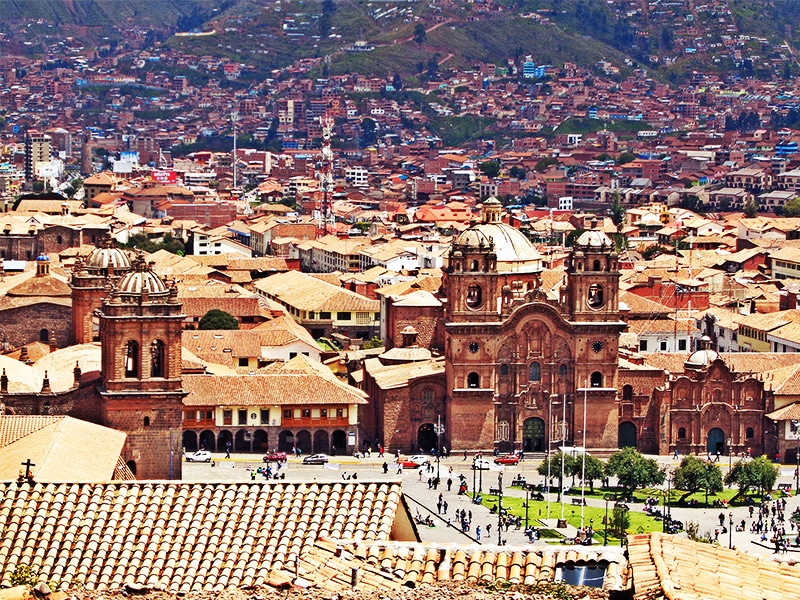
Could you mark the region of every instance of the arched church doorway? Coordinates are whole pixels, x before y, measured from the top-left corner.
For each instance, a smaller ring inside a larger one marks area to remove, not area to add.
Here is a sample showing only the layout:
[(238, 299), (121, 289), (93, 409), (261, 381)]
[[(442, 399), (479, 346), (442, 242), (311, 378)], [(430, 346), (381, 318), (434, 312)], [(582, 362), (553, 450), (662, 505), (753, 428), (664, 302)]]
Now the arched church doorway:
[(713, 428), (709, 430), (707, 438), (707, 452), (713, 454), (724, 454), (726, 449), (725, 446), (725, 436), (723, 431), (719, 428)]
[(634, 423), (630, 422), (623, 422), (619, 424), (618, 437), (618, 445), (620, 448), (631, 447), (636, 448), (637, 442), (637, 429)]
[(336, 430), (332, 433), (331, 440), (331, 454), (336, 455), (341, 455), (346, 454), (347, 447), (346, 446), (346, 433), (342, 430)]
[(438, 437), (435, 431), (434, 424), (430, 423), (425, 423), (419, 427), (417, 435), (417, 445), (421, 452), (428, 455), (432, 449), (436, 452)]
[(197, 434), (192, 431), (184, 431), (182, 437), (182, 445), (183, 449), (187, 452), (195, 452), (198, 448), (198, 441)]
[(545, 452), (545, 424), (543, 419), (534, 417), (525, 420), (523, 424), (523, 452)]

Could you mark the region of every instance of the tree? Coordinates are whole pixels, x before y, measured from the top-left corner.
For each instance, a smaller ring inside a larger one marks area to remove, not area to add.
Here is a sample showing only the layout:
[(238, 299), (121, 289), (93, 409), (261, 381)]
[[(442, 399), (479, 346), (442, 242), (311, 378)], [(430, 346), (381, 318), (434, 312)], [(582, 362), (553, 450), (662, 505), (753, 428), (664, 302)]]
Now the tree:
[(534, 168), (538, 172), (543, 172), (547, 170), (551, 165), (556, 165), (561, 163), (555, 158), (543, 158), (538, 160)]
[(752, 197), (745, 203), (743, 211), (744, 215), (748, 218), (755, 218), (758, 213), (758, 201)]
[[(588, 482), (590, 486), (590, 491), (594, 492), (594, 481), (603, 478), (605, 474), (605, 463), (599, 459), (587, 453), (585, 455), (585, 467), (584, 482)], [(571, 458), (573, 459), (564, 464), (568, 467), (568, 474), (573, 477), (573, 483), (575, 477), (581, 477), (584, 470), (584, 464), (583, 455), (579, 455)]]
[(683, 502), (692, 494), (699, 491), (704, 490), (708, 492), (718, 492), (723, 490), (723, 484), (721, 471), (717, 465), (702, 460), (693, 456), (687, 456), (682, 459), (680, 466), (675, 470), (675, 488), (685, 492), (678, 502)]
[(800, 197), (792, 199), (783, 206), (783, 216), (789, 217), (793, 217), (800, 216)]
[(427, 37), (427, 33), (424, 24), (420, 23), (417, 23), (414, 28), (413, 39), (416, 42), (420, 48), (425, 41)]
[(202, 317), (197, 328), (203, 330), (235, 330), (239, 329), (239, 324), (236, 318), (224, 311), (217, 309), (211, 309)]
[(665, 479), (665, 469), (661, 468), (656, 460), (647, 458), (633, 448), (628, 447), (612, 455), (606, 465), (605, 471), (607, 475), (616, 475), (618, 482), (618, 486), (623, 487), (631, 498), (636, 488), (662, 484)]
[(625, 210), (622, 205), (620, 199), (620, 195), (618, 191), (615, 191), (612, 196), (612, 202), (610, 207), (611, 213), (611, 218), (613, 223), (619, 228), (623, 222), (625, 215)]
[(527, 179), (526, 171), (523, 167), (517, 166), (512, 166), (509, 171), (509, 175), (513, 178), (519, 180), (523, 180)]
[(622, 165), (629, 163), (636, 159), (635, 155), (629, 152), (622, 152), (617, 159), (617, 164)]
[(401, 77), (399, 74), (395, 73), (392, 80), (392, 86), (396, 92), (402, 90), (403, 85)]
[(495, 160), (480, 162), (479, 168), (482, 173), (488, 177), (492, 179), (496, 178), (500, 174), (501, 166), (499, 162)]
[[(558, 501), (560, 501), (561, 495), (563, 489), (562, 466), (563, 461), (563, 474), (568, 476), (574, 469), (575, 457), (566, 454), (560, 451), (548, 456), (538, 468), (538, 473), (546, 477), (549, 473), (551, 479), (557, 476), (559, 481), (558, 492)], [(550, 480), (546, 484), (550, 486)]]
[(765, 456), (761, 456), (750, 461), (738, 461), (724, 479), (726, 485), (734, 485), (738, 486), (739, 490), (732, 500), (733, 501), (742, 496), (746, 495), (749, 490), (754, 488), (760, 491), (767, 491), (773, 488), (779, 472), (778, 468)]
[(384, 346), (384, 342), (379, 337), (375, 336), (369, 340), (365, 341), (363, 345), (362, 344), (362, 349), (371, 349), (380, 348)]

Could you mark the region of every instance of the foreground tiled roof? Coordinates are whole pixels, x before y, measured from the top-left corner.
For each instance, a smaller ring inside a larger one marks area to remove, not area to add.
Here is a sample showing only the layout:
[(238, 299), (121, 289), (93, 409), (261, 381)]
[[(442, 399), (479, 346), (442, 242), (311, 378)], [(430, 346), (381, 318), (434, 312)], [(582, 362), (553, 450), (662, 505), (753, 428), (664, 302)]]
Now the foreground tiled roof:
[(599, 565), (607, 567), (603, 587), (608, 590), (619, 590), (627, 588), (627, 563), (622, 554), (601, 547), (595, 548), (579, 547), (567, 550), (560, 548), (514, 548), (483, 545), (446, 547), (415, 543), (401, 543), (363, 542), (355, 544), (340, 544), (321, 538), (301, 558), (298, 564), (282, 569), (276, 569), (268, 583), (276, 587), (294, 585), (319, 588), (333, 594), (351, 589), (354, 568), (357, 588), (361, 591), (390, 592), (420, 585), (450, 581), (457, 582), (507, 582), (512, 584), (533, 585), (552, 582), (556, 579), (558, 567), (577, 565)]
[(58, 416), (19, 416), (21, 417), (0, 419), (0, 448), (4, 447), (34, 432), (60, 421), (64, 417)]
[(156, 482), (118, 483), (97, 484), (0, 484), (0, 587), (9, 587), (11, 574), (18, 565), (29, 565), (42, 581), (57, 581), (69, 588), (81, 586), (91, 590), (118, 589), (130, 583), (163, 588), (173, 593), (265, 585), (272, 571), (293, 567), (302, 552), (322, 536), (334, 539), (388, 541), (393, 534), (399, 507), (406, 516), (399, 483), (316, 484), (260, 483), (217, 484)]
[(633, 577), (634, 600), (655, 600), (663, 598), (671, 600), (712, 600), (716, 599), (733, 600), (783, 600), (800, 597), (800, 565), (787, 563), (743, 553), (716, 545), (691, 541), (685, 538), (657, 533), (632, 536), (628, 537), (628, 554)]

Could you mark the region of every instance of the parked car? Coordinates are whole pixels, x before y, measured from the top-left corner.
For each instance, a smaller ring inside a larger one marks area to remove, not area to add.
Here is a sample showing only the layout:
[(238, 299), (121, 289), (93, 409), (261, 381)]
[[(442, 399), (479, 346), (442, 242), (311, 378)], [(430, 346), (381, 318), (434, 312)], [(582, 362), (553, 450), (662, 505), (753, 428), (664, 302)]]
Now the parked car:
[(509, 465), (514, 465), (518, 464), (520, 460), (519, 455), (515, 453), (516, 454), (510, 454), (498, 457), (494, 459), (494, 463), (498, 464)]
[(493, 463), (488, 459), (480, 458), (482, 459), (476, 459), (473, 461), (472, 468), (474, 470), (502, 470), (504, 469), (503, 465)]
[(200, 450), (186, 456), (186, 460), (189, 462), (211, 462), (211, 452), (206, 450)]
[(400, 460), (400, 464), (405, 468), (416, 468), (420, 467), (429, 463), (430, 461), (429, 457), (422, 455), (416, 455), (406, 458)]
[(325, 464), (329, 462), (329, 457), (327, 454), (323, 454), (315, 454), (308, 456), (303, 459), (303, 464)]
[(263, 458), (263, 462), (283, 462), (287, 461), (287, 456), (285, 452), (273, 452), (266, 454)]

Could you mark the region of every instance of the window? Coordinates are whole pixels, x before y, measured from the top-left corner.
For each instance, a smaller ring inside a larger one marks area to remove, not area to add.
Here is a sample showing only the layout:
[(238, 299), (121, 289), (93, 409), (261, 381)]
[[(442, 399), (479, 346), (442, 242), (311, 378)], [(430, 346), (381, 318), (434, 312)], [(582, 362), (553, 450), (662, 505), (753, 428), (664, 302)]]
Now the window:
[(324, 408), (320, 410), (320, 417), (326, 419), (328, 418), (328, 409)]
[(593, 284), (589, 286), (587, 301), (590, 308), (598, 308), (602, 307), (604, 303), (603, 291), (603, 287), (597, 284)]
[(561, 364), (559, 368), (559, 374), (562, 376), (566, 376), (567, 374), (567, 367), (565, 364)]
[(346, 417), (347, 415), (346, 409), (341, 408), (337, 408), (339, 409), (336, 409), (336, 416), (339, 418)]
[(593, 262), (593, 266), (592, 270), (595, 271), (601, 271), (601, 262), (598, 260), (594, 260)]
[(238, 358), (238, 366), (241, 367), (247, 367), (249, 364), (249, 359), (245, 357), (242, 357)]
[(648, 351), (648, 340), (643, 339), (639, 341), (639, 351), (644, 352)]
[(269, 410), (267, 409), (261, 409), (260, 412), (260, 424), (269, 424)]
[(745, 435), (747, 439), (752, 439), (754, 436), (754, 430), (752, 427), (748, 427), (746, 430), (746, 434)]
[(48, 329), (44, 328), (40, 330), (39, 335), (39, 341), (43, 343), (47, 343), (49, 340), (49, 334)]
[(678, 342), (678, 351), (686, 351), (687, 349), (687, 340), (685, 339), (679, 339)]
[(284, 409), (283, 412), (283, 418), (286, 419), (291, 419), (292, 417), (292, 410), (290, 409)]
[(247, 423), (247, 410), (241, 409), (240, 408), (237, 412), (238, 420), (238, 424), (241, 425), (246, 425)]
[(668, 348), (668, 344), (667, 340), (659, 340), (659, 347), (660, 351), (665, 352)]
[(686, 430), (684, 427), (680, 427), (678, 430), (678, 439), (680, 439), (682, 440), (686, 438)]
[(501, 364), (500, 367), (500, 375), (504, 376), (509, 374), (509, 368), (508, 364)]
[(150, 418), (149, 416), (145, 416), (143, 420), (143, 426), (145, 427), (149, 427), (150, 425)]
[(325, 311), (321, 311), (319, 314), (319, 319), (322, 320), (327, 320), (331, 319), (331, 312)]
[(165, 375), (164, 369), (165, 357), (165, 344), (160, 340), (154, 340), (151, 345), (150, 349), (151, 355), (151, 377), (164, 377)]
[(352, 320), (351, 319), (351, 313), (349, 312), (337, 312), (337, 320), (346, 321)]
[(309, 409), (302, 409), (302, 418), (310, 418), (311, 416), (311, 410)]
[(601, 372), (593, 372), (590, 377), (590, 387), (602, 387), (603, 377)]
[(290, 360), (296, 357), (297, 356), (297, 352), (289, 352), (289, 358)]
[(138, 377), (139, 369), (139, 344), (135, 341), (132, 340), (127, 342), (125, 352), (125, 372), (124, 376), (127, 378), (131, 378)]
[(474, 372), (468, 373), (467, 382), (467, 388), (476, 388), (480, 387), (480, 379), (478, 374)]
[(480, 286), (473, 284), (468, 287), (467, 294), (465, 301), (468, 308), (476, 309), (480, 307), (483, 301), (482, 296), (482, 290)]
[(529, 381), (541, 381), (541, 370), (540, 363), (536, 362), (531, 362), (529, 369)]
[(223, 424), (226, 425), (232, 425), (232, 410), (228, 409), (224, 410), (223, 411)]

